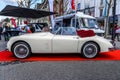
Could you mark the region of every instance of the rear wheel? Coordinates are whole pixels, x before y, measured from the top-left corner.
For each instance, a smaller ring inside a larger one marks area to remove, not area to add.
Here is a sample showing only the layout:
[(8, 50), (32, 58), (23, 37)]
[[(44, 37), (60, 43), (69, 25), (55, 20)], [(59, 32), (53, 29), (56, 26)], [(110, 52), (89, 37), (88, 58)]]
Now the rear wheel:
[(15, 57), (23, 59), (24, 58), (26, 58), (30, 56), (31, 52), (30, 48), (28, 44), (24, 42), (18, 42), (14, 44), (12, 50), (13, 53)]
[(97, 56), (99, 52), (99, 46), (95, 43), (93, 42), (89, 42), (85, 44), (82, 49), (82, 55), (87, 58), (93, 58)]

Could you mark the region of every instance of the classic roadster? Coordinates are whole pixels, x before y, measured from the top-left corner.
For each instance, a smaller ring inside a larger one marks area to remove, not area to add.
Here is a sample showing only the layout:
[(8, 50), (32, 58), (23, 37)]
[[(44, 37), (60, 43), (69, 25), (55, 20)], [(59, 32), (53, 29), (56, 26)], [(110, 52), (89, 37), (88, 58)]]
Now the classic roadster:
[(29, 34), (22, 35), (14, 37), (13, 37), (8, 41), (7, 46), (8, 50), (12, 52), (13, 53), (15, 57), (20, 58), (25, 58), (29, 57), (31, 53), (52, 53), (50, 54), (57, 53), (78, 53), (83, 55), (84, 57), (89, 58), (93, 58), (97, 56), (100, 52), (106, 52), (113, 48), (113, 45), (106, 39), (102, 37), (96, 36), (97, 35), (84, 37), (79, 36), (75, 28), (73, 27), (61, 27), (56, 31), (48, 32), (44, 32)]

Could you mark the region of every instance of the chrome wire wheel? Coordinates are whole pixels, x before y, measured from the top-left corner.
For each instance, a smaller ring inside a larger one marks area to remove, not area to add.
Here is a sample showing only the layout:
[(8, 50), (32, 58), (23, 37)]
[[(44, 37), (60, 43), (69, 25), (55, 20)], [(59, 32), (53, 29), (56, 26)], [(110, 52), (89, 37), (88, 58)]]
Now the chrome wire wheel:
[(20, 42), (16, 43), (13, 47), (13, 52), (15, 56), (15, 57), (20, 58), (27, 58), (30, 54), (30, 49), (28, 45), (26, 43), (22, 42)]
[(93, 58), (98, 54), (99, 50), (98, 45), (92, 42), (89, 42), (85, 44), (82, 50), (82, 55), (87, 58)]

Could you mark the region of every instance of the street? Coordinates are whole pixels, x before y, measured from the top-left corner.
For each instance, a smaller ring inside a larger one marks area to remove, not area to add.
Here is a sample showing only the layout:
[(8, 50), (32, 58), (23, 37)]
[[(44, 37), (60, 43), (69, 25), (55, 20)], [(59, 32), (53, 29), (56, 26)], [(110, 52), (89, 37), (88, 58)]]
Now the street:
[(13, 64), (15, 65), (10, 64), (3, 66), (1, 64), (0, 69), (0, 80), (120, 80), (120, 62), (118, 61), (40, 61), (38, 62), (27, 62), (19, 64)]

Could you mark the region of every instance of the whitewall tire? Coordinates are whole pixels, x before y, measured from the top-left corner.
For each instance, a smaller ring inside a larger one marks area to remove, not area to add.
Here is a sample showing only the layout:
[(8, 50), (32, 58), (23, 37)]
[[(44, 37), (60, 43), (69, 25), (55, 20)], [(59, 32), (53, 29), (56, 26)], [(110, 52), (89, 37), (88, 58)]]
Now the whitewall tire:
[(30, 48), (28, 44), (24, 42), (18, 42), (14, 44), (12, 48), (12, 51), (15, 57), (17, 58), (21, 58), (22, 59), (26, 58), (30, 56), (31, 52)]
[(96, 43), (92, 42), (88, 42), (86, 43), (85, 43), (82, 49), (82, 55), (87, 58), (93, 58), (97, 56), (99, 52), (99, 47)]

